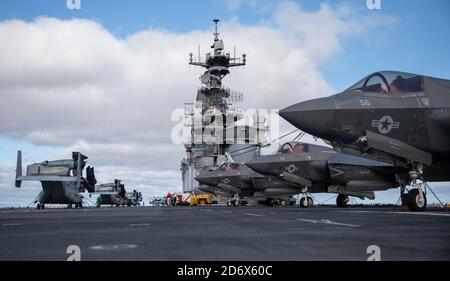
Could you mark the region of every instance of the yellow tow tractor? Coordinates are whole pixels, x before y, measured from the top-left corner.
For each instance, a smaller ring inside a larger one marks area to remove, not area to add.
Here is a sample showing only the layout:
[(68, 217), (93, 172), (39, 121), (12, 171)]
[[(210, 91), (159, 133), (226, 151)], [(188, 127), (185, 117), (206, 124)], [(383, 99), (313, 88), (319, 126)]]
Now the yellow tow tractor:
[(208, 206), (212, 205), (212, 195), (204, 194), (200, 194), (196, 195), (192, 195), (190, 205), (193, 206)]

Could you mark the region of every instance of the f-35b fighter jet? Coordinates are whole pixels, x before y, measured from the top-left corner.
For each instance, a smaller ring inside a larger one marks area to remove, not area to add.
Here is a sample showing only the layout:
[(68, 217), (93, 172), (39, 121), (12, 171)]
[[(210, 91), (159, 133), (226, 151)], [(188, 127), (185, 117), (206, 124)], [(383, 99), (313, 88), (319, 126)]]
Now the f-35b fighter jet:
[(289, 200), (289, 196), (301, 193), (297, 187), (288, 185), (275, 177), (262, 175), (249, 168), (245, 164), (225, 162), (215, 170), (200, 175), (195, 178), (201, 185), (199, 189), (206, 192), (231, 195), (234, 198), (228, 202), (235, 206), (239, 206), (241, 201), (240, 198), (249, 198), (264, 199), (267, 205), (272, 205), (277, 203), (282, 206), (288, 205)]
[[(371, 199), (375, 199), (374, 191), (380, 191), (389, 189), (397, 186), (396, 173), (396, 167), (391, 164), (360, 157), (339, 153), (330, 148), (306, 143), (294, 142), (290, 142), (282, 145), (278, 153), (274, 155), (269, 155), (261, 156), (250, 161), (245, 165), (262, 174), (275, 177), (282, 180), (287, 184), (297, 187), (305, 195), (300, 201), (301, 207), (309, 207), (307, 193), (335, 193), (339, 194), (336, 201), (337, 207), (346, 207), (348, 202), (348, 196), (354, 196), (362, 199), (366, 198)], [(408, 171), (403, 170), (403, 174)]]
[(312, 100), (296, 104), (280, 111), (281, 116), (299, 129), (316, 137), (324, 139), (337, 149), (346, 153), (357, 154), (376, 159), (382, 159), (388, 161), (397, 167), (407, 168), (410, 176), (405, 180), (400, 180), (402, 194), (405, 186), (411, 184), (412, 188), (407, 195), (407, 203), (410, 210), (415, 211), (424, 211), (426, 207), (426, 197), (423, 186), (423, 182), (444, 181), (450, 181), (450, 80), (443, 79), (407, 73), (387, 71), (370, 74), (343, 92), (329, 97)]

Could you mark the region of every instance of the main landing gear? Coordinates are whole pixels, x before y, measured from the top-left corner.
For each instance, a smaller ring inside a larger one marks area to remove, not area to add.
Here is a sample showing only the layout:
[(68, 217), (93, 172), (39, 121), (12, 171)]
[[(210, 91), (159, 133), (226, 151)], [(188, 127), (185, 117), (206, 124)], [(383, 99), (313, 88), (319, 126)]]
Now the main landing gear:
[(248, 203), (246, 201), (240, 200), (240, 198), (238, 194), (235, 194), (233, 198), (228, 201), (227, 202), (227, 206), (233, 206), (235, 207), (244, 206)]
[(37, 203), (37, 207), (36, 205), (37, 209), (45, 209), (45, 204), (43, 203)]
[(343, 194), (339, 194), (336, 199), (336, 204), (338, 208), (344, 208), (348, 207), (349, 198), (348, 196)]
[(312, 197), (308, 196), (307, 188), (304, 188), (303, 193), (302, 191), (303, 196), (300, 200), (300, 207), (303, 208), (307, 208), (312, 207), (314, 202), (313, 201)]
[(72, 209), (73, 205), (74, 205), (75, 208), (82, 208), (83, 207), (82, 203), (77, 203), (75, 204), (71, 205), (73, 204), (68, 204), (67, 208), (70, 209)]
[(287, 201), (283, 199), (271, 198), (267, 198), (264, 203), (265, 206), (274, 207), (281, 206), (279, 207), (284, 207), (288, 205), (289, 204), (288, 201)]

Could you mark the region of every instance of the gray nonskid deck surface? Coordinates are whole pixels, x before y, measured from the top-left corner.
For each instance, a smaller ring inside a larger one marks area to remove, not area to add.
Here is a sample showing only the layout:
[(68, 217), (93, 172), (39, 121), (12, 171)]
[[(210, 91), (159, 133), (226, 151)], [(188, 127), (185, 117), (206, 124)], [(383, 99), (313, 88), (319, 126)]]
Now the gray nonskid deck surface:
[(450, 260), (450, 212), (434, 211), (419, 213), (384, 208), (376, 209), (356, 208), (342, 209), (321, 207), (313, 209), (253, 207), (142, 207), (138, 208), (106, 208), (26, 210), (0, 210), (0, 260), (67, 260), (66, 250), (69, 245), (77, 245), (81, 248), (81, 260), (365, 260), (370, 256), (366, 252), (368, 246), (373, 245), (380, 247), (382, 260)]

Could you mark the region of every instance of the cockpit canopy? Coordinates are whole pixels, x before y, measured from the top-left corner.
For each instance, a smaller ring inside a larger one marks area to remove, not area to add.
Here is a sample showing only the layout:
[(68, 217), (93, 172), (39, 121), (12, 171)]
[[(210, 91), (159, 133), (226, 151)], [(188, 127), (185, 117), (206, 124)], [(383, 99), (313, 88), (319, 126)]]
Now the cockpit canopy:
[(353, 92), (367, 92), (371, 93), (392, 94), (396, 95), (408, 93), (424, 92), (424, 77), (420, 75), (413, 74), (401, 72), (387, 71), (374, 73), (364, 78), (354, 85), (347, 90)]
[(232, 172), (236, 171), (235, 172), (239, 171), (239, 169), (240, 165), (237, 163), (223, 163), (217, 170), (219, 171)]
[(289, 142), (282, 145), (279, 150), (278, 153), (287, 154), (297, 154), (297, 155), (309, 153), (310, 151), (310, 149), (309, 144), (303, 143)]

